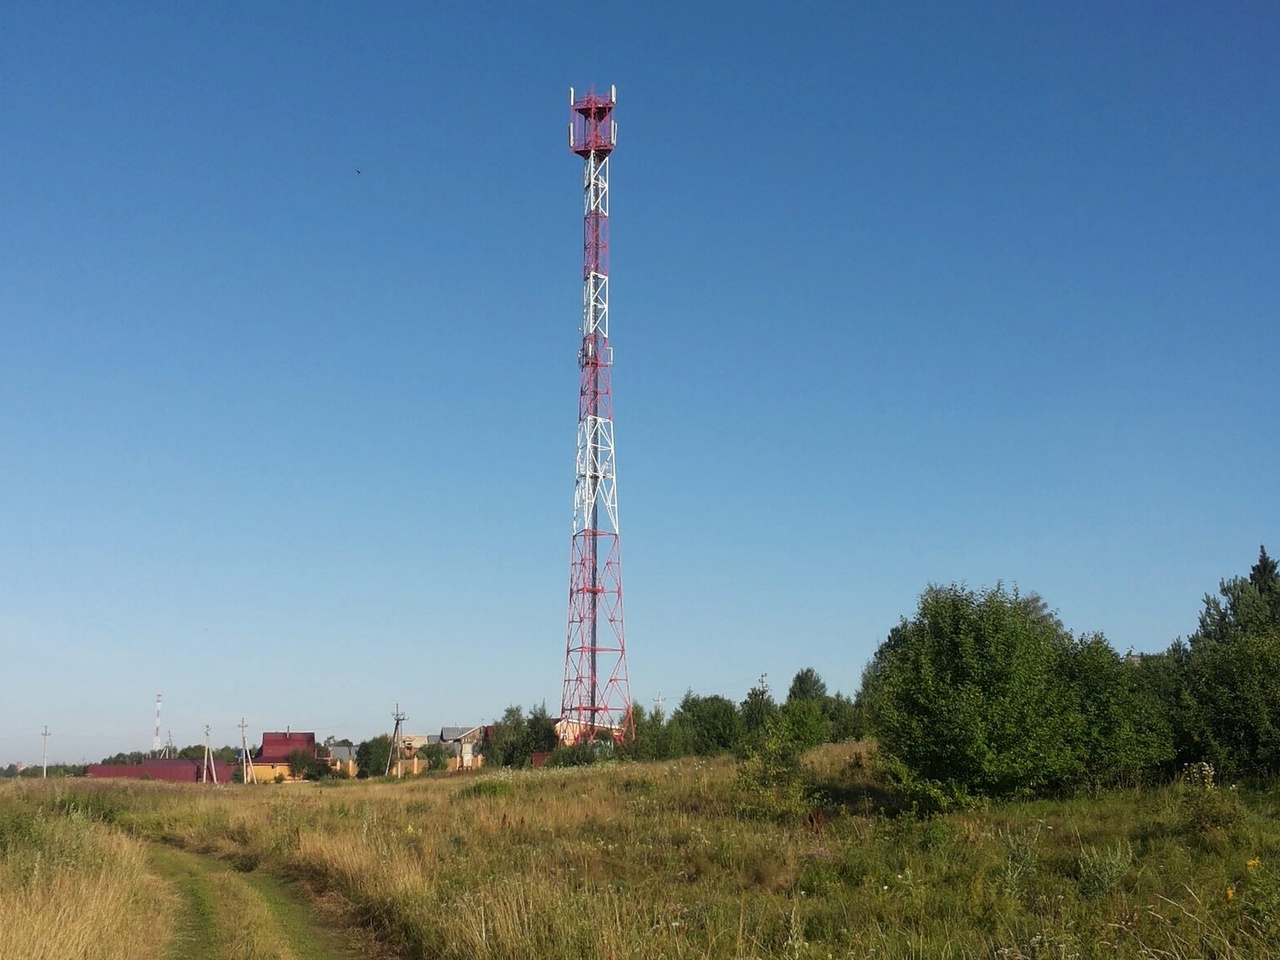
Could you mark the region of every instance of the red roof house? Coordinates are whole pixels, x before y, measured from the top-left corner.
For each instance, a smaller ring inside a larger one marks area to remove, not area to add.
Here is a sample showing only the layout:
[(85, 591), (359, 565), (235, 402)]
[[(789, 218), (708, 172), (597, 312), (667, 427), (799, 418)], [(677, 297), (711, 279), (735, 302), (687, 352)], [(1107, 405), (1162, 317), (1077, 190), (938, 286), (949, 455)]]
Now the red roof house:
[(250, 757), (255, 770), (255, 777), (260, 780), (267, 779), (284, 780), (295, 779), (289, 765), (289, 757), (294, 753), (300, 751), (313, 760), (317, 755), (315, 732), (294, 732), (287, 730), (283, 732), (264, 732), (261, 747)]

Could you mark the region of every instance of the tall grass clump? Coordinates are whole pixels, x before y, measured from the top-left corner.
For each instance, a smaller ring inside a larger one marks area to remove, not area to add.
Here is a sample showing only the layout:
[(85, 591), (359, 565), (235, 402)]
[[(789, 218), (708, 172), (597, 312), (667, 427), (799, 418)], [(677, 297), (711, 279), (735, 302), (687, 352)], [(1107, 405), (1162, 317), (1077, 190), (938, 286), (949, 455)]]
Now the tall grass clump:
[(163, 886), (148, 872), (146, 844), (106, 827), (101, 820), (76, 804), (85, 794), (39, 784), (13, 783), (0, 788), (0, 957), (11, 960), (78, 960), (89, 956), (103, 960), (149, 960), (162, 951), (172, 904)]

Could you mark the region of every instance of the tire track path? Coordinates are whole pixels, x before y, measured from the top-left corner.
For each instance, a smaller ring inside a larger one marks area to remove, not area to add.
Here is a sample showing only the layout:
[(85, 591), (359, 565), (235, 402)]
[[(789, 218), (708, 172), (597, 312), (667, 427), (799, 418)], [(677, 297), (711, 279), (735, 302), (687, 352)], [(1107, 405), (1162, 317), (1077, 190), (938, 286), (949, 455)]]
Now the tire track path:
[(366, 955), (356, 942), (319, 909), (313, 900), (295, 885), (260, 871), (240, 872), (224, 861), (154, 843), (151, 856), (151, 870), (169, 886), (178, 901), (177, 914), (167, 955), (170, 960), (356, 960)]

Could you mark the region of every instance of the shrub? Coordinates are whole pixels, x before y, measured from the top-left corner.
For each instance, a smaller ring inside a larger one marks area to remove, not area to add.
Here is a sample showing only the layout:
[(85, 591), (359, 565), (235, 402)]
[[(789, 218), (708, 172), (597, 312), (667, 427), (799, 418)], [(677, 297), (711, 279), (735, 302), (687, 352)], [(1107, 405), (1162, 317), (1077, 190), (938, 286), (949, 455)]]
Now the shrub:
[(735, 807), (739, 815), (746, 817), (793, 821), (804, 816), (810, 808), (807, 779), (800, 760), (803, 747), (784, 712), (765, 721), (762, 737), (749, 748), (739, 765), (736, 784), (738, 797)]
[(1087, 899), (1097, 899), (1108, 895), (1114, 891), (1132, 863), (1133, 853), (1130, 844), (1122, 841), (1111, 847), (1100, 849), (1089, 846), (1083, 848), (1077, 863), (1076, 878), (1077, 886), (1082, 896)]
[(1078, 785), (1101, 786), (1132, 779), (1173, 755), (1170, 737), (1132, 672), (1099, 633), (1075, 638), (1037, 596), (1008, 592), (1001, 586), (976, 592), (955, 585), (930, 587), (922, 594), (916, 615), (894, 627), (865, 672), (860, 700), (867, 705), (886, 771), (903, 787), (942, 806), (962, 803), (969, 797), (1035, 796)]

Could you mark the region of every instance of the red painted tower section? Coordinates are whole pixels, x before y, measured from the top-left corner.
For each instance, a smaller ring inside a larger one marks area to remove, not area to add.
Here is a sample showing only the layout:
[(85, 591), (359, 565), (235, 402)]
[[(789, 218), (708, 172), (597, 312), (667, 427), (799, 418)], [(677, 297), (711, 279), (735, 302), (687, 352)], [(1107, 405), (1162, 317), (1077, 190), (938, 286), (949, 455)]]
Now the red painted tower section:
[(612, 349), (609, 342), (609, 215), (608, 164), (616, 143), (615, 90), (605, 96), (591, 92), (579, 98), (570, 90), (571, 119), (568, 146), (584, 163), (583, 291), (574, 521), (570, 565), (567, 642), (561, 712), (561, 740), (571, 744), (606, 734), (619, 742), (633, 737), (632, 711), (626, 662), (611, 385)]

